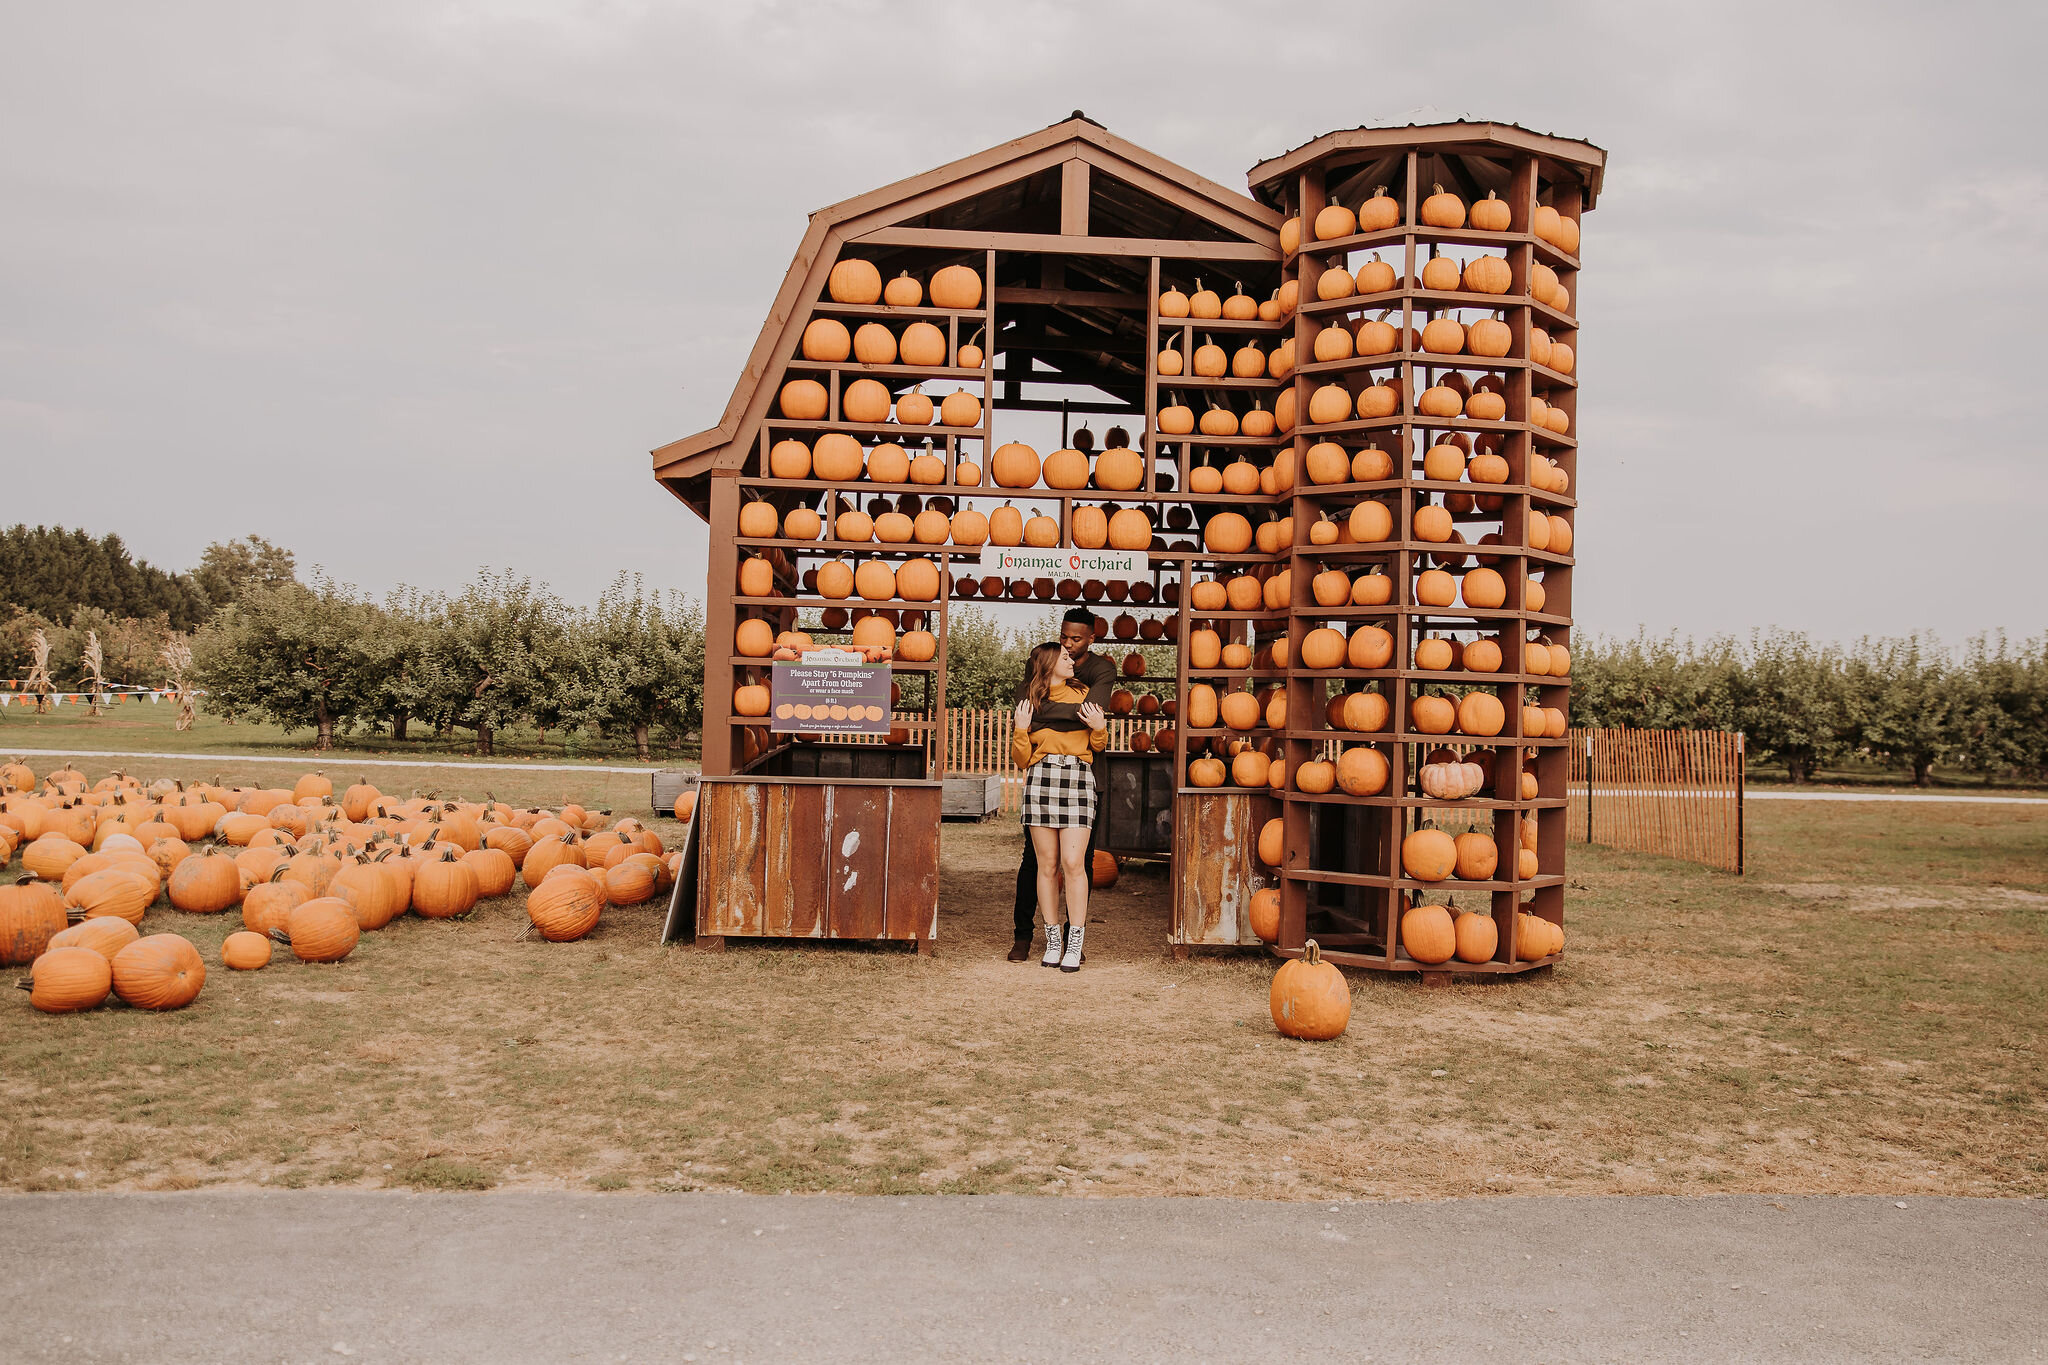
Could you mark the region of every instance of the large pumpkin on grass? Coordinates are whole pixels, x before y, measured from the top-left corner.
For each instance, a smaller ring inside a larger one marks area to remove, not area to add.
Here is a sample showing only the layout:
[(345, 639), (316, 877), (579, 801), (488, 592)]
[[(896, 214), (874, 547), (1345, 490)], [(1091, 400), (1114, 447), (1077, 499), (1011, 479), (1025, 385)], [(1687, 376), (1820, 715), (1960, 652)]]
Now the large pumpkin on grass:
[(140, 938), (120, 950), (111, 961), (112, 988), (115, 994), (132, 1007), (156, 1010), (180, 1009), (199, 996), (207, 972), (197, 948), (181, 935), (165, 933)]
[(23, 868), (39, 877), (52, 881), (59, 881), (72, 863), (86, 856), (88, 851), (84, 845), (61, 834), (45, 833), (28, 844), (21, 854)]
[(67, 918), (64, 902), (54, 884), (29, 875), (0, 890), (0, 966), (16, 966), (31, 963), (47, 949), (53, 937), (65, 930)]
[(1348, 986), (1338, 968), (1322, 960), (1318, 943), (1312, 939), (1306, 942), (1303, 958), (1283, 963), (1275, 973), (1269, 995), (1270, 1010), (1277, 1029), (1285, 1036), (1310, 1040), (1328, 1040), (1341, 1036), (1347, 1026), (1352, 1008)]
[(147, 910), (156, 900), (159, 888), (155, 879), (129, 867), (110, 867), (78, 879), (64, 894), (64, 906), (81, 911), (86, 918), (113, 916), (138, 924)]
[(170, 901), (176, 908), (191, 913), (219, 913), (238, 903), (241, 898), (240, 874), (232, 858), (220, 852), (216, 846), (209, 845), (196, 856), (188, 856), (177, 862), (169, 877), (166, 889)]
[(112, 985), (112, 970), (108, 957), (89, 948), (64, 946), (52, 948), (40, 955), (31, 966), (31, 1003), (34, 1008), (47, 1013), (75, 1012), (94, 1008), (104, 1002)]
[(527, 908), (531, 922), (544, 938), (556, 942), (571, 941), (582, 937), (597, 925), (605, 900), (604, 889), (596, 878), (585, 872), (574, 872), (544, 880), (529, 895)]
[[(399, 899), (402, 886), (386, 866), (362, 857), (347, 859), (328, 885), (328, 894), (348, 902), (362, 930), (380, 930), (407, 907)], [(245, 909), (245, 925), (249, 919)]]
[(450, 918), (468, 913), (476, 904), (480, 894), (475, 873), (455, 848), (449, 848), (436, 858), (427, 861), (415, 871), (411, 899), (414, 912), (426, 918)]
[(244, 930), (229, 934), (220, 947), (222, 964), (233, 970), (258, 970), (268, 965), (272, 955), (272, 941), (264, 934)]
[(357, 944), (361, 930), (354, 912), (347, 902), (337, 897), (323, 896), (307, 900), (289, 912), (282, 933), (296, 957), (305, 962), (334, 962), (345, 958)]
[(464, 854), (462, 860), (471, 870), (476, 880), (479, 898), (493, 898), (505, 895), (511, 888), (517, 877), (518, 869), (517, 864), (509, 852), (501, 848), (487, 846)]
[(121, 949), (139, 938), (139, 932), (133, 924), (118, 917), (105, 916), (86, 920), (63, 930), (49, 939), (49, 947), (85, 947), (97, 952), (109, 960)]

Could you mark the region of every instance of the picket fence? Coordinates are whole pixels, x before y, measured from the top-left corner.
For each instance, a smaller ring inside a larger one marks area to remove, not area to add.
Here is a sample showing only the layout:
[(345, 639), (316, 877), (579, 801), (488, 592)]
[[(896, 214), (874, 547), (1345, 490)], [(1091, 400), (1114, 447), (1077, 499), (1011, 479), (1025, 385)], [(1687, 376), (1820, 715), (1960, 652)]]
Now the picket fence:
[(1573, 840), (1673, 857), (1736, 873), (1744, 871), (1744, 737), (1740, 732), (1683, 730), (1575, 729), (1570, 732), (1572, 761), (1568, 829)]

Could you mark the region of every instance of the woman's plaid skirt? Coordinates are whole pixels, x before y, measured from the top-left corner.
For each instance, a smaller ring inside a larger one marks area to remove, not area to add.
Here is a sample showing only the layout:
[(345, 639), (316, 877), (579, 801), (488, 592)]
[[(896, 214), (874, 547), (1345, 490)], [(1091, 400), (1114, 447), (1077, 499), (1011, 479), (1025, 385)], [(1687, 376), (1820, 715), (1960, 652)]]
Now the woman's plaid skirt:
[(1096, 809), (1096, 796), (1092, 764), (1074, 755), (1052, 754), (1043, 757), (1026, 771), (1021, 820), (1026, 827), (1087, 828), (1093, 825)]

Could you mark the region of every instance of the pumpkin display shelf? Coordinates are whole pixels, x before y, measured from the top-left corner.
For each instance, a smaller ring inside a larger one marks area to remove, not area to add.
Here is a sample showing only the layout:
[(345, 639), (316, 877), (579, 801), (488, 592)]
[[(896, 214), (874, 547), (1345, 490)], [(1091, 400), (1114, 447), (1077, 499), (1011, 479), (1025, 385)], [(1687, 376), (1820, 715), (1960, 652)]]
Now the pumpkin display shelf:
[[(1112, 658), (1171, 645), (1172, 676), (1123, 676), (1111, 706), (1131, 734), (1104, 781), (1163, 781), (1174, 883), (1168, 939), (1176, 948), (1263, 943), (1296, 958), (1313, 938), (1325, 963), (1424, 974), (1527, 971), (1557, 960), (1564, 914), (1564, 797), (1577, 483), (1579, 219), (1598, 195), (1606, 155), (1590, 144), (1486, 122), (1332, 132), (1255, 167), (1237, 195), (1076, 118), (816, 214), (719, 425), (655, 452), (656, 478), (710, 522), (702, 850), (669, 918), (714, 947), (730, 935), (908, 939), (927, 950), (936, 932), (938, 789), (949, 772), (945, 661), (956, 604), (1086, 605), (1104, 619)], [(791, 742), (767, 728), (764, 686), (774, 651), (831, 641), (890, 653), (899, 678), (888, 743)], [(982, 575), (984, 546), (1145, 550), (1148, 569), (1128, 584)], [(1130, 432), (1130, 451), (1034, 448), (1015, 414), (1100, 415)]]

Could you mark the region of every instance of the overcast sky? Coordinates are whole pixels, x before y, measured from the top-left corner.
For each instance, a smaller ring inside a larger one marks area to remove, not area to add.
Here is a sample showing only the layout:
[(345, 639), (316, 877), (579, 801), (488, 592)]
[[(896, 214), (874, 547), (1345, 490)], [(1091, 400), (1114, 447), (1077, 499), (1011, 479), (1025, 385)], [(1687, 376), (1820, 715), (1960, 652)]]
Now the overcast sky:
[(1711, 633), (1777, 624), (1826, 635), (2042, 629), (2048, 487), (2036, 410), (2044, 360), (2043, 20), (2030, 6), (1612, 5), (1290, 6), (1311, 43), (1284, 45), (1271, 7), (1238, 3), (671, 5), (533, 0), (36, 4), (0, 0), (0, 519), (112, 530), (161, 567), (188, 568), (208, 541), (256, 531), (362, 587), (456, 587), (480, 567), (510, 567), (587, 601), (621, 568), (701, 595), (705, 527), (650, 479), (649, 449), (716, 421), (812, 210), (1040, 127), (1079, 107), (1123, 137), (1235, 188), (1253, 163), (1336, 127), (1473, 115), (1595, 141), (1611, 153), (1603, 199), (1584, 225), (1578, 611), (1583, 628)]

